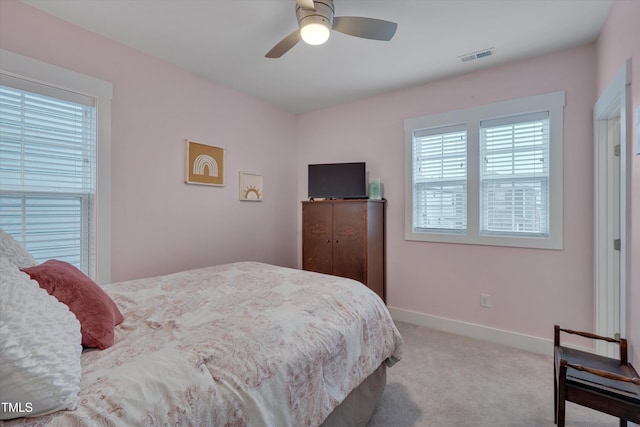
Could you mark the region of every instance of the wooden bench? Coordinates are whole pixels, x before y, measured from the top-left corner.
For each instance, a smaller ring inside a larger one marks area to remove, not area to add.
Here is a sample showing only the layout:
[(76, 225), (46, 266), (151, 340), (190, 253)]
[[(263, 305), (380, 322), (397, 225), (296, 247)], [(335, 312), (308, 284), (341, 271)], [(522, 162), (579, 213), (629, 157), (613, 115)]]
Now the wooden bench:
[[(570, 401), (620, 418), (620, 427), (627, 427), (627, 420), (640, 424), (640, 380), (637, 373), (627, 358), (627, 343), (625, 339), (616, 339), (599, 336), (591, 333), (562, 329), (555, 324), (554, 337), (554, 389), (555, 423), (560, 427), (564, 427), (565, 419), (565, 402)], [(565, 347), (560, 346), (560, 332), (579, 335), (587, 338), (596, 339), (619, 344), (620, 350), (620, 360)]]

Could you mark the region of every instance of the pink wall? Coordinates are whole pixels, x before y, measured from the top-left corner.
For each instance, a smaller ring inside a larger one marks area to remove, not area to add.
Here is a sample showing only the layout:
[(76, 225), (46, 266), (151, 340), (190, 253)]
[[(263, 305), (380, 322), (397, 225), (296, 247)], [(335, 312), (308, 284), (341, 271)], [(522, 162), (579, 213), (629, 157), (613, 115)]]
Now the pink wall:
[[(108, 81), (113, 83), (112, 126), (112, 280), (116, 281), (171, 272), (194, 267), (247, 259), (295, 266), (297, 254), (295, 229), (290, 225), (296, 222), (296, 202), (295, 171), (283, 152), (295, 153), (295, 116), (245, 95), (199, 77), (184, 70), (64, 22), (14, 0), (0, 0), (0, 47), (30, 57)], [(213, 187), (183, 184), (184, 138), (225, 147), (225, 187)], [(260, 203), (238, 201), (238, 174), (240, 170), (263, 174), (265, 199)]]
[[(387, 221), (387, 286), (388, 304), (397, 308), (550, 339), (554, 323), (592, 330), (594, 313), (592, 261), (593, 233), (593, 156), (592, 107), (596, 100), (596, 47), (591, 45), (438, 81), (401, 91), (303, 115), (300, 119), (299, 176), (307, 178), (303, 167), (308, 163), (365, 160), (371, 177), (380, 177), (384, 185), (384, 195), (388, 200)], [(540, 250), (404, 241), (404, 119), (549, 92), (566, 90), (564, 137), (564, 250)], [(492, 307), (488, 309), (480, 307), (480, 293), (490, 294)], [(301, 178), (297, 194), (302, 200), (305, 196), (305, 182)]]
[[(388, 303), (394, 307), (549, 339), (554, 322), (588, 330), (593, 328), (593, 194), (592, 105), (624, 59), (638, 56), (640, 33), (631, 23), (640, 15), (640, 2), (616, 0), (598, 43), (440, 81), (296, 117), (271, 106), (42, 13), (15, 0), (0, 0), (0, 47), (15, 52), (112, 82), (115, 90), (112, 111), (112, 280), (122, 280), (241, 259), (252, 259), (294, 266), (300, 255), (300, 201), (306, 197), (306, 167), (307, 163), (366, 160), (371, 177), (381, 177), (388, 202)], [(404, 241), (404, 119), (558, 90), (566, 90), (565, 125), (565, 241), (563, 251), (536, 250), (412, 242)], [(226, 150), (227, 184), (222, 188), (183, 185), (183, 138), (225, 146)], [(239, 170), (261, 173), (265, 176), (265, 202), (259, 203), (238, 202), (237, 175)], [(640, 349), (640, 314), (639, 263), (632, 266), (631, 344)], [(640, 157), (632, 155), (632, 219), (640, 210)], [(640, 255), (640, 227), (636, 218), (631, 228), (632, 258)], [(479, 293), (491, 293), (492, 307), (484, 310), (479, 304)], [(633, 104), (640, 104), (640, 85), (635, 84)], [(639, 82), (639, 68), (634, 67), (634, 82)], [(288, 149), (292, 157), (279, 156)]]
[(631, 98), (633, 129), (629, 150), (630, 186), (630, 194), (631, 204), (629, 213), (630, 227), (629, 282), (630, 286), (628, 311), (630, 311), (629, 326), (629, 338), (634, 351), (633, 364), (640, 367), (640, 261), (640, 204), (640, 155), (635, 155), (635, 142), (638, 135), (635, 126), (636, 109), (640, 107), (640, 27), (638, 23), (640, 19), (640, 2), (628, 0), (616, 0), (613, 4), (599, 38), (597, 47), (598, 59), (598, 95), (605, 89), (618, 70), (627, 59), (631, 59), (632, 66), (631, 77)]

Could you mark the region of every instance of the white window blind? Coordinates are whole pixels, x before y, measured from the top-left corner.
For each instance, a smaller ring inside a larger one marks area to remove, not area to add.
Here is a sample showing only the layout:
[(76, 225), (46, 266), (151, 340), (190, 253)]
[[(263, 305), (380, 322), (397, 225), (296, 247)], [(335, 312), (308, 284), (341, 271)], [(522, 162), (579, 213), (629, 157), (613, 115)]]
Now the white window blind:
[(480, 121), (480, 172), (481, 234), (525, 235), (535, 237), (549, 237), (549, 116), (548, 111), (531, 114)]
[(13, 236), (40, 262), (53, 258), (63, 260), (73, 264), (91, 277), (95, 268), (95, 248), (96, 112), (93, 98), (87, 96), (3, 74), (0, 89), (0, 227)]
[(413, 130), (413, 229), (434, 231), (441, 230), (446, 230), (450, 232), (464, 232), (467, 227), (467, 137), (466, 126), (462, 125), (449, 126), (417, 130)]

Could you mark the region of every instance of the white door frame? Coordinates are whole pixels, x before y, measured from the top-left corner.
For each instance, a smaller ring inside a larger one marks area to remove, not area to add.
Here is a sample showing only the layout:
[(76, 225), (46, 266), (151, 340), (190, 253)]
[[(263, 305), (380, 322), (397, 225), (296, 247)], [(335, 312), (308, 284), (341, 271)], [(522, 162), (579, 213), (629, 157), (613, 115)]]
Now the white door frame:
[[(595, 207), (594, 214), (595, 229), (594, 236), (595, 330), (597, 334), (612, 337), (618, 334), (622, 337), (627, 337), (627, 276), (628, 257), (627, 226), (628, 187), (627, 163), (630, 132), (630, 91), (631, 63), (628, 59), (607, 87), (594, 106), (594, 196)], [(615, 346), (599, 341), (596, 349), (598, 353), (615, 357), (616, 352)], [(614, 153), (614, 147), (619, 144), (619, 158)], [(615, 239), (619, 239), (619, 245), (614, 245)], [(619, 250), (613, 246), (619, 246)]]

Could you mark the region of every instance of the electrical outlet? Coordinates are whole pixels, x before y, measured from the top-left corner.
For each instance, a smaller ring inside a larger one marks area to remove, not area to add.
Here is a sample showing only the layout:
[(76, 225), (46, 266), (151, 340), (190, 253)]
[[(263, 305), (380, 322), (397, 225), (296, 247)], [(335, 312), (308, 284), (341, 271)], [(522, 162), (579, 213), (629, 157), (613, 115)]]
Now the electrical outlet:
[(482, 307), (486, 307), (486, 308), (490, 307), (490, 295), (488, 294), (481, 294), (481, 298), (480, 303)]

